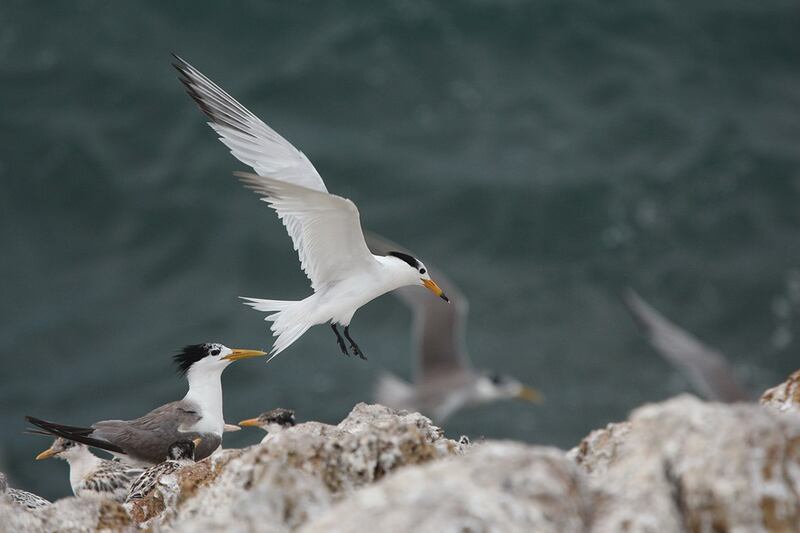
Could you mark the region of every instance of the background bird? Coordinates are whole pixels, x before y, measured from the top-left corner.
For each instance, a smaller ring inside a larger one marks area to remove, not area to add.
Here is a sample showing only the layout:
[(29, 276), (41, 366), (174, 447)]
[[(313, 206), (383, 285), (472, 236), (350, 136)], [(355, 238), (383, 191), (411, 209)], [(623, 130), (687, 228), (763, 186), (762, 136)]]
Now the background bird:
[(36, 460), (42, 460), (50, 458), (57, 458), (67, 461), (69, 468), (69, 480), (74, 495), (80, 497), (93, 497), (108, 498), (123, 502), (133, 481), (142, 473), (144, 469), (132, 467), (119, 461), (105, 460), (93, 454), (86, 445), (73, 441), (58, 437), (49, 448), (36, 456)]
[(295, 425), (295, 414), (294, 410), (282, 408), (277, 408), (261, 413), (258, 417), (240, 421), (237, 425), (245, 427), (259, 427), (268, 434), (262, 439), (261, 443), (267, 442), (271, 436), (287, 428)]
[(173, 473), (181, 467), (191, 464), (195, 461), (195, 454), (197, 447), (201, 442), (201, 438), (196, 438), (192, 440), (185, 439), (172, 443), (168, 448), (168, 452), (164, 461), (145, 470), (133, 483), (125, 499), (125, 503), (147, 496), (159, 482), (162, 476), (168, 475)]
[(4, 473), (0, 472), (0, 497), (5, 499), (13, 504), (22, 506), (28, 509), (34, 510), (51, 504), (51, 502), (35, 494), (19, 489), (12, 488), (8, 486), (7, 479)]
[[(412, 343), (416, 352), (412, 355), (414, 370), (414, 383), (410, 384), (391, 374), (384, 374), (378, 378), (375, 393), (376, 402), (399, 409), (418, 410), (428, 414), (438, 421), (442, 421), (462, 407), (500, 400), (516, 398), (539, 403), (543, 396), (536, 390), (523, 384), (519, 380), (492, 372), (476, 370), (472, 365), (466, 347), (465, 332), (468, 309), (468, 302), (461, 290), (439, 271), (432, 269), (442, 288), (451, 296), (452, 305), (446, 306), (429, 298), (415, 287), (408, 287), (397, 290), (394, 294), (412, 310), (413, 318)], [(366, 238), (369, 248), (375, 253), (383, 253), (387, 250), (403, 250), (403, 247), (373, 233), (367, 232)]]
[(722, 353), (704, 344), (698, 339), (669, 320), (646, 302), (634, 290), (628, 290), (623, 297), (627, 307), (645, 334), (652, 347), (667, 361), (684, 374), (699, 393), (711, 401), (729, 402), (752, 401), (754, 398), (739, 381), (726, 356)]
[(175, 66), (188, 93), (211, 120), (210, 125), (235, 157), (255, 170), (256, 174), (236, 173), (240, 178), (276, 211), (286, 228), (298, 253), (302, 269), (309, 278), (314, 294), (300, 301), (291, 301), (244, 298), (256, 310), (270, 313), (265, 320), (272, 322), (271, 330), (277, 338), (270, 354), (274, 357), (291, 345), (312, 326), (329, 322), (341, 352), (349, 354), (337, 327), (342, 325), (351, 353), (366, 358), (350, 334), (349, 325), (357, 309), (382, 294), (406, 285), (422, 285), (447, 301), (443, 292), (431, 278), (422, 262), (408, 254), (393, 252), (378, 256), (370, 253), (364, 241), (358, 209), (352, 201), (329, 193), (321, 177), (306, 156), (205, 76), (181, 58), (175, 56)]
[(197, 451), (198, 458), (204, 458), (211, 454), (221, 443), (225, 425), (223, 418), (221, 374), (233, 361), (266, 355), (263, 351), (253, 350), (231, 349), (217, 342), (185, 346), (174, 358), (180, 372), (189, 382), (189, 390), (182, 400), (166, 404), (135, 420), (110, 420), (98, 422), (88, 428), (58, 424), (27, 416), (27, 420), (49, 434), (102, 449), (131, 464), (154, 464), (162, 462), (171, 444), (184, 438), (202, 437), (203, 441)]

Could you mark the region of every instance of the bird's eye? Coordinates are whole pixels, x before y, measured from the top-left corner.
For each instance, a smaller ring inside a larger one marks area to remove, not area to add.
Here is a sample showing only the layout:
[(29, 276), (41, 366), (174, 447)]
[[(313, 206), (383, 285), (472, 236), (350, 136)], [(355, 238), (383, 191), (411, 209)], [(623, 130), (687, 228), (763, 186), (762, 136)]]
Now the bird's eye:
[(421, 268), (419, 271), (420, 274), (424, 274), (426, 273), (426, 269), (425, 268)]
[(215, 348), (216, 349), (211, 350), (211, 355), (216, 356), (220, 354), (220, 350)]
[(497, 385), (501, 384), (503, 381), (503, 377), (497, 374), (490, 375), (490, 379), (493, 384)]

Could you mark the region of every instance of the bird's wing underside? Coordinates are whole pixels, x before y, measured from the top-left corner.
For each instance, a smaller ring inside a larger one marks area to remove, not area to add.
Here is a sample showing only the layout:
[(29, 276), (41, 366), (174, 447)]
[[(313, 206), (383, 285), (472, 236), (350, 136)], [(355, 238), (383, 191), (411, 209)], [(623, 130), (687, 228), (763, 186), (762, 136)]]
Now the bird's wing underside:
[[(468, 303), (463, 294), (449, 279), (436, 269), (428, 265), (430, 275), (450, 298), (450, 305), (432, 297), (423, 287), (407, 286), (392, 292), (411, 309), (413, 317), (413, 342), (416, 350), (415, 365), (415, 376), (418, 384), (449, 377), (458, 372), (469, 372), (471, 366), (465, 342), (465, 331)], [(367, 232), (365, 236), (370, 250), (375, 254), (384, 255), (390, 251), (410, 252), (400, 245), (392, 242), (372, 232)]]
[(220, 141), (229, 148), (233, 156), (246, 165), (252, 167), (257, 174), (270, 177), (314, 190), (327, 192), (324, 182), (308, 158), (300, 151), (212, 81), (180, 57), (176, 56), (174, 66), (180, 74), (179, 78), (190, 96), (210, 120), (209, 125), (218, 134)]
[(328, 285), (347, 278), (360, 270), (374, 267), (378, 264), (367, 247), (361, 228), (358, 209), (352, 201), (335, 195), (298, 186), (279, 180), (248, 173), (237, 172), (236, 175), (274, 209), (285, 225), (300, 259), (302, 269), (311, 281), (312, 288), (316, 291)]
[(752, 399), (739, 382), (726, 357), (718, 351), (705, 345), (699, 340), (667, 319), (645, 301), (632, 289), (625, 294), (625, 301), (630, 311), (644, 330), (651, 345), (669, 362), (683, 371), (696, 389), (707, 398), (724, 402), (747, 401)]

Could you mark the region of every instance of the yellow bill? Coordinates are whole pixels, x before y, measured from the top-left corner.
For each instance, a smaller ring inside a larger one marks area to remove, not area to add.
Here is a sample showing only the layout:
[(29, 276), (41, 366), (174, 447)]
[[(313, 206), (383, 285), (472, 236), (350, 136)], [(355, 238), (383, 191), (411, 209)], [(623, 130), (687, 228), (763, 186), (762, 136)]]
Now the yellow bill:
[(517, 398), (526, 401), (533, 403), (539, 404), (543, 403), (544, 395), (534, 388), (526, 386), (523, 386), (519, 393), (517, 394)]
[(35, 458), (35, 460), (42, 460), (47, 459), (56, 455), (57, 453), (59, 453), (51, 448), (48, 449), (38, 454)]
[(447, 302), (449, 302), (449, 298), (445, 295), (441, 288), (432, 280), (428, 279), (423, 279), (422, 282), (425, 287), (431, 291), (436, 295), (441, 298)]
[(246, 419), (239, 422), (238, 425), (244, 427), (260, 427), (260, 422), (259, 424), (258, 418), (252, 418), (250, 419)]
[(198, 447), (202, 441), (202, 439), (201, 437), (197, 437), (194, 439), (192, 439), (193, 444), (194, 442), (195, 447)]
[(257, 350), (237, 349), (233, 349), (232, 353), (223, 357), (223, 359), (234, 361), (267, 355), (267, 353), (262, 351)]

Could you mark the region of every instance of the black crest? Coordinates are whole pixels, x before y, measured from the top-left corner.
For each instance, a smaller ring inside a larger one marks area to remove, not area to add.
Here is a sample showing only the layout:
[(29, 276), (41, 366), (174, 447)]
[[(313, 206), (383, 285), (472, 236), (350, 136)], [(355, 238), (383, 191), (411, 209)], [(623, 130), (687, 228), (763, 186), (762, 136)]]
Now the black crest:
[(173, 358), (180, 374), (184, 376), (191, 366), (208, 355), (208, 344), (202, 344), (188, 345), (184, 347), (182, 351), (177, 354), (175, 354)]
[(419, 261), (411, 255), (402, 252), (394, 251), (387, 252), (387, 256), (392, 256), (402, 260), (408, 264), (415, 269), (419, 269), (420, 265)]

